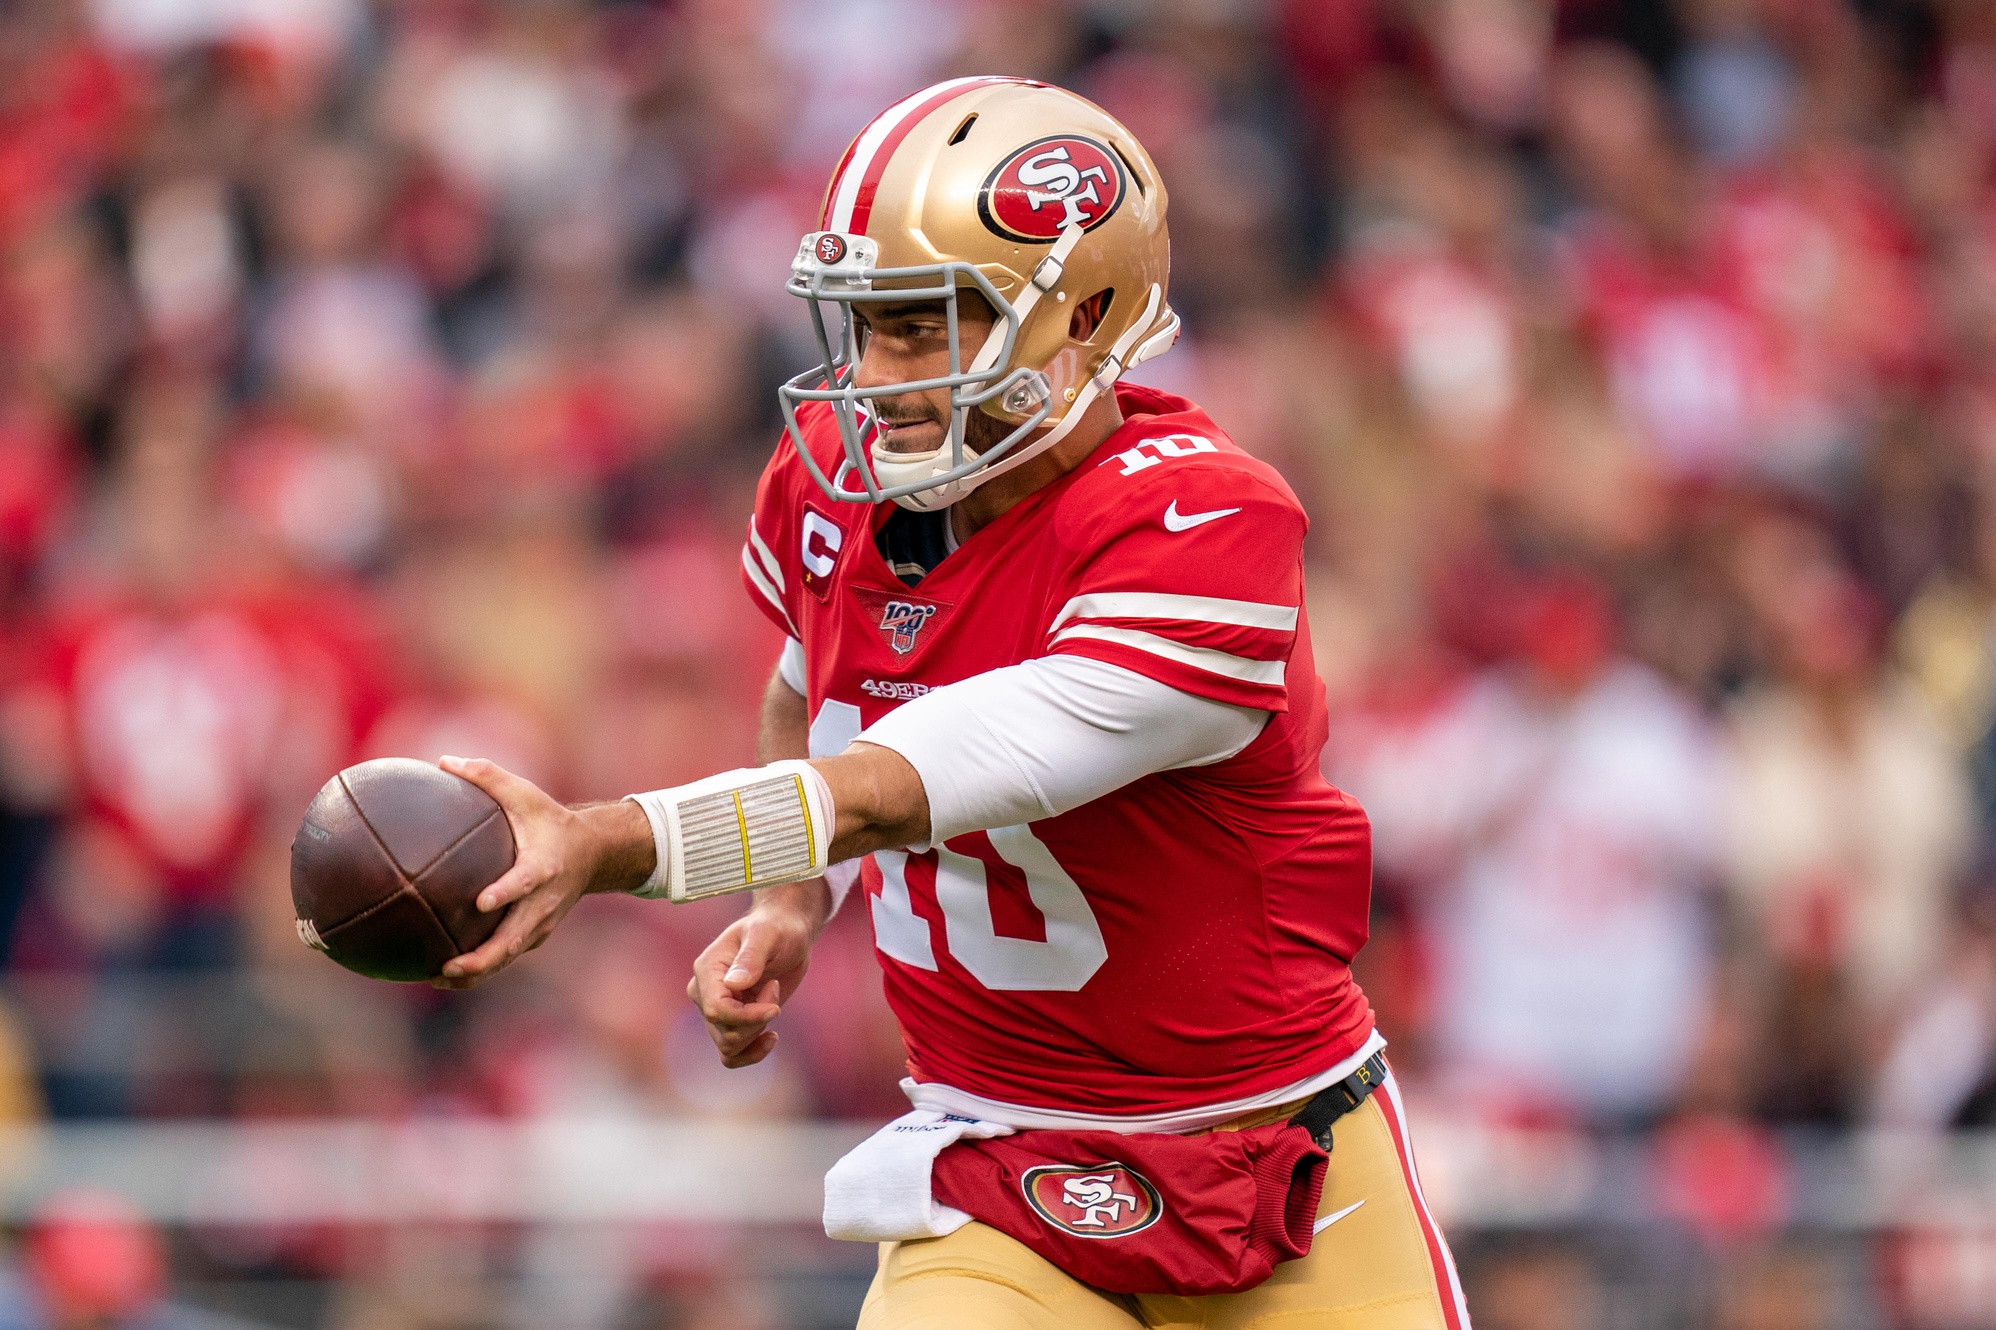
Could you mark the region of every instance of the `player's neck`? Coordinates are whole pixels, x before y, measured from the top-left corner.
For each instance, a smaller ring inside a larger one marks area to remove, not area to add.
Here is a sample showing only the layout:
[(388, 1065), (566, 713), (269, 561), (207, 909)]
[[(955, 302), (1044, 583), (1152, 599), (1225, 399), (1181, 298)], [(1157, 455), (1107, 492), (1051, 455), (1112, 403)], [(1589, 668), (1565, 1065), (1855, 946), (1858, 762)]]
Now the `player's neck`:
[(1069, 434), (1051, 449), (1014, 470), (993, 478), (949, 509), (953, 533), (959, 544), (1033, 493), (1059, 479), (1084, 461), (1101, 443), (1125, 423), (1113, 391), (1100, 395)]

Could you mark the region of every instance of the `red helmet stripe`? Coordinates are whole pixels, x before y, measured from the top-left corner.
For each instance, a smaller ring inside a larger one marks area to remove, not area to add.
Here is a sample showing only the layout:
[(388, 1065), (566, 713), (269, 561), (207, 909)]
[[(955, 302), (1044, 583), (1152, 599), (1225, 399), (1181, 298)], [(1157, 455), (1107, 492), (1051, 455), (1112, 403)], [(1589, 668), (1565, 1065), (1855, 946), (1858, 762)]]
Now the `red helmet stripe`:
[(870, 160), (855, 197), (849, 230), (855, 234), (865, 235), (879, 182), (894, 153), (916, 125), (931, 112), (973, 87), (1016, 81), (1003, 79), (983, 79), (938, 91), (923, 100), (893, 125)]
[(916, 125), (936, 108), (975, 88), (1004, 84), (1035, 85), (1029, 80), (1005, 77), (974, 77), (946, 81), (905, 98), (874, 119), (854, 142), (834, 179), (820, 228), (864, 235), (879, 183), (894, 153)]

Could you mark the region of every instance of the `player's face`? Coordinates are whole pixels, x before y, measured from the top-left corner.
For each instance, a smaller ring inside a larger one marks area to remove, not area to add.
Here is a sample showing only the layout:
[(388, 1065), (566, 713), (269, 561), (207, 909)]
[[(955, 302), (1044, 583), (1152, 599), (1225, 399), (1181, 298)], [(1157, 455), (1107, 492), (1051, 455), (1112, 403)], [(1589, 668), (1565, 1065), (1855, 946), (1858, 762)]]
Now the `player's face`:
[[(945, 307), (941, 300), (900, 304), (859, 304), (854, 307), (860, 326), (861, 356), (856, 371), (856, 386), (871, 387), (943, 376), (950, 372), (948, 325)], [(945, 447), (951, 410), (949, 389), (939, 389), (873, 399), (872, 406), (880, 421), (882, 445), (889, 452), (920, 453)], [(996, 316), (982, 300), (968, 294), (958, 299), (959, 365), (968, 364), (993, 328)], [(986, 451), (1004, 438), (1009, 428), (980, 410), (968, 414), (965, 443), (974, 451)]]

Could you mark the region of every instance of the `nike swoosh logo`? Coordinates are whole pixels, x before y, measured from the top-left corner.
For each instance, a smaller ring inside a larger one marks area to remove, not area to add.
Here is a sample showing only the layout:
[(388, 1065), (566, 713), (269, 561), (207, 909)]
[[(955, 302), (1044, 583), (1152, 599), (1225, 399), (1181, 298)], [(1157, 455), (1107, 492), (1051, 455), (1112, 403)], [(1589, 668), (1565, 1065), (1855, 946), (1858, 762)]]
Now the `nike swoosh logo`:
[(1242, 511), (1237, 507), (1185, 515), (1178, 514), (1175, 499), (1168, 507), (1162, 519), (1166, 530), (1177, 533)]
[(1321, 1232), (1339, 1220), (1349, 1215), (1365, 1203), (1362, 1198), (1360, 1201), (1332, 1214), (1317, 1219), (1313, 1225), (1313, 1235)]

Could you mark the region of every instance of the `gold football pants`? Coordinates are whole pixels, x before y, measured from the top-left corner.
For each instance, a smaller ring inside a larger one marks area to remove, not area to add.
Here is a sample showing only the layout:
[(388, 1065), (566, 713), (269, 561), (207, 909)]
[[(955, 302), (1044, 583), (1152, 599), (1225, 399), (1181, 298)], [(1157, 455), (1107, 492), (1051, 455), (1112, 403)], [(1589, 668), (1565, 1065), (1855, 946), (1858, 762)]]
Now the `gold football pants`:
[[(1379, 1091), (1333, 1126), (1334, 1143), (1318, 1213), (1321, 1227), (1307, 1257), (1278, 1265), (1268, 1280), (1243, 1293), (1197, 1297), (1107, 1294), (1075, 1280), (1016, 1240), (976, 1221), (943, 1238), (881, 1244), (878, 1269), (859, 1319), (859, 1330), (1467, 1330), (1471, 1327), (1448, 1248), (1420, 1193), (1397, 1086), (1389, 1075)], [(1218, 1128), (1224, 1131), (1258, 1125), (1294, 1113), (1294, 1105)]]

